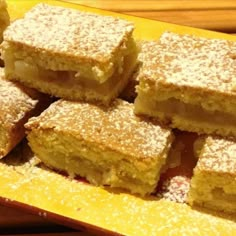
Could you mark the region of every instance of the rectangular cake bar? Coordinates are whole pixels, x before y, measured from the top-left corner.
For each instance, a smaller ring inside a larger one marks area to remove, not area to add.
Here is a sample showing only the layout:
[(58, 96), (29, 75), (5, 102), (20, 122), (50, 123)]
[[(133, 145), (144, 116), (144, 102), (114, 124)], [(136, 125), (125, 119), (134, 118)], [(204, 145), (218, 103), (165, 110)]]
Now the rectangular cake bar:
[(135, 116), (133, 112), (133, 105), (117, 98), (109, 107), (97, 106), (92, 104), (62, 100), (57, 101), (38, 117), (30, 119), (26, 126), (28, 133), (28, 137), (29, 144), (35, 154), (40, 159), (47, 165), (52, 168), (65, 171), (73, 176), (78, 175), (86, 178), (91, 183), (97, 185), (108, 185), (112, 187), (117, 187), (129, 190), (130, 192), (145, 195), (154, 191), (158, 181), (161, 168), (164, 164), (173, 139), (170, 129), (161, 127), (159, 125)]
[(136, 64), (137, 52), (136, 46), (132, 36), (134, 28), (133, 24), (124, 20), (109, 16), (104, 16), (86, 12), (81, 12), (76, 10), (43, 4), (38, 4), (28, 12), (25, 15), (23, 19), (19, 19), (13, 22), (4, 33), (4, 41), (2, 49), (6, 68), (6, 75), (8, 79), (20, 81), (26, 85), (37, 89), (42, 92), (48, 93), (54, 96), (74, 100), (97, 101), (104, 104), (108, 104), (113, 99), (118, 96), (128, 82), (128, 79)]
[(203, 142), (202, 148), (198, 151), (199, 155), (199, 159), (196, 166), (194, 170), (194, 175), (191, 181), (191, 185), (189, 194), (188, 198), (188, 202), (192, 205), (197, 205), (209, 208), (215, 210), (222, 211), (230, 213), (236, 213), (236, 139), (231, 137), (232, 138), (212, 137), (210, 136), (206, 138), (205, 142), (202, 141), (198, 143)]
[(173, 127), (182, 130), (197, 132), (197, 133), (218, 134), (225, 136), (230, 135), (236, 136), (236, 65), (235, 57), (236, 53), (236, 42), (217, 39), (209, 39), (188, 35), (181, 35), (169, 32), (165, 32), (158, 41), (150, 42), (146, 48), (143, 48), (143, 53), (147, 55), (138, 78), (139, 82), (137, 89), (138, 95), (135, 101), (135, 113), (146, 115), (153, 117)]

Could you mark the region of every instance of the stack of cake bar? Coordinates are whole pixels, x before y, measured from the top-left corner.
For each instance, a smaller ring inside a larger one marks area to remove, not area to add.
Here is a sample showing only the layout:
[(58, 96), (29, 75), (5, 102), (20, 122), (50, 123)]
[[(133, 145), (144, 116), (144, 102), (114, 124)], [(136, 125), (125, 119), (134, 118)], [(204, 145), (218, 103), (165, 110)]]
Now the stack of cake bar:
[(73, 176), (78, 175), (84, 177), (90, 182), (97, 185), (105, 185), (122, 188), (143, 195), (152, 193), (157, 185), (162, 167), (165, 163), (173, 138), (171, 130), (147, 119), (140, 118), (133, 113), (134, 108), (132, 104), (117, 98), (129, 82), (129, 78), (136, 67), (138, 51), (132, 35), (134, 28), (133, 24), (124, 20), (108, 16), (104, 16), (51, 6), (44, 4), (39, 4), (27, 13), (23, 19), (17, 20), (8, 27), (4, 34), (4, 40), (2, 44), (2, 55), (5, 65), (5, 78), (31, 88), (60, 99), (54, 103), (38, 117), (29, 120), (25, 127), (27, 128), (29, 144), (36, 155), (47, 165), (52, 168), (65, 171)]
[[(209, 208), (231, 212), (236, 211), (236, 159), (235, 155), (236, 145), (234, 138), (236, 134), (236, 43), (224, 40), (199, 38), (194, 36), (165, 32), (158, 41), (146, 41), (136, 44), (132, 35), (134, 24), (121, 19), (47, 5), (39, 3), (21, 19), (15, 21), (4, 31), (4, 40), (1, 46), (3, 59), (5, 64), (5, 86), (25, 86), (24, 93), (32, 90), (41, 97), (47, 98), (42, 104), (48, 105), (48, 96), (53, 96), (57, 100), (38, 116), (27, 119), (35, 114), (28, 115), (29, 111), (21, 112), (22, 105), (15, 103), (15, 108), (8, 108), (7, 118), (3, 117), (6, 122), (0, 128), (6, 139), (1, 142), (2, 158), (23, 138), (25, 126), (30, 147), (39, 159), (54, 170), (66, 171), (69, 175), (85, 177), (90, 183), (101, 186), (106, 185), (127, 190), (142, 195), (154, 193), (167, 159), (174, 138), (172, 128), (208, 135), (205, 139), (201, 136), (197, 142), (199, 159), (194, 171), (188, 200), (190, 204), (198, 204)], [(21, 118), (21, 135), (17, 142), (11, 143), (18, 131), (16, 115)], [(18, 97), (15, 87), (10, 89), (12, 98)], [(0, 96), (4, 97), (6, 92), (4, 88), (0, 92)], [(25, 97), (25, 102), (30, 106), (32, 102)], [(13, 116), (8, 123), (7, 119), (13, 112)], [(129, 102), (122, 99), (127, 97)], [(8, 148), (3, 146), (8, 143)]]
[(220, 210), (232, 213), (236, 212), (236, 138), (236, 117), (235, 113), (236, 105), (236, 63), (235, 59), (236, 47), (236, 43), (230, 41), (215, 39), (208, 39), (187, 35), (180, 35), (169, 32), (165, 32), (158, 41), (144, 41), (141, 46), (142, 64), (137, 76), (132, 78), (137, 85), (137, 96), (134, 103), (135, 111), (136, 115), (143, 115), (150, 117), (170, 127), (185, 131), (196, 132), (201, 135), (196, 142), (198, 162), (195, 168), (188, 197), (188, 201), (191, 205), (195, 204), (216, 210)]

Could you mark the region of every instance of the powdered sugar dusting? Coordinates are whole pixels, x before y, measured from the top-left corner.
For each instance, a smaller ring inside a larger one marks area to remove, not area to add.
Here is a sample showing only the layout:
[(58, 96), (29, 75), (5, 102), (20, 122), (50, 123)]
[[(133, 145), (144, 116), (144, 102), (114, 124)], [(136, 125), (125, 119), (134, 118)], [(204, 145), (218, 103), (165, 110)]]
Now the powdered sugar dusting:
[(23, 118), (25, 116), (26, 112), (28, 112), (35, 107), (39, 100), (35, 100), (28, 95), (23, 89), (21, 86), (15, 83), (8, 81), (4, 79), (4, 72), (2, 68), (0, 68), (0, 93), (1, 115), (0, 117), (1, 125), (8, 126), (13, 125)]
[[(101, 227), (125, 235), (222, 235), (233, 235), (236, 229), (236, 225), (234, 219), (220, 217), (191, 209), (188, 205), (167, 201), (165, 199), (149, 198), (142, 199), (130, 194), (109, 192), (104, 189), (87, 184), (65, 178), (53, 172), (32, 166), (28, 171), (24, 171), (25, 166), (20, 164), (17, 168), (18, 172), (14, 171), (12, 166), (4, 164), (0, 161), (1, 179), (5, 183), (1, 189), (7, 196), (8, 201), (14, 199), (40, 208), (40, 215), (46, 217), (50, 217), (50, 214), (44, 214), (45, 210)], [(15, 182), (15, 187), (9, 183)], [(24, 180), (29, 178), (29, 182)]]
[(236, 42), (217, 39), (209, 39), (188, 35), (181, 35), (169, 32), (165, 32), (161, 37), (159, 41), (153, 41), (146, 44), (143, 48), (145, 59), (143, 63), (143, 69), (140, 78), (147, 78), (155, 83), (174, 84), (175, 86), (182, 87), (186, 86), (191, 87), (197, 87), (202, 89), (206, 89), (214, 91), (217, 90), (229, 94), (234, 93), (235, 89), (236, 62), (235, 58), (236, 52)]
[(62, 131), (72, 133), (77, 137), (87, 141), (95, 143), (99, 146), (101, 145), (113, 150), (130, 155), (136, 158), (152, 158), (156, 159), (157, 156), (162, 155), (165, 149), (171, 143), (171, 133), (170, 129), (161, 127), (157, 124), (153, 124), (151, 121), (145, 120), (134, 115), (133, 110), (133, 105), (121, 100), (117, 99), (107, 108), (86, 103), (76, 102), (61, 100), (55, 103), (39, 117), (31, 119), (27, 125), (28, 128), (38, 126), (43, 129), (52, 128), (56, 131)]
[(201, 153), (201, 155), (198, 164), (198, 168), (202, 169), (203, 170), (208, 170), (213, 171), (219, 173), (225, 173), (230, 174), (236, 176), (236, 157), (235, 159), (236, 151), (236, 142), (235, 138), (230, 137), (225, 139), (217, 136), (213, 137), (209, 136), (206, 140), (206, 142)]
[(187, 195), (190, 187), (190, 178), (188, 177), (179, 175), (179, 176), (170, 177), (163, 182), (160, 190), (158, 191), (157, 196), (172, 201), (180, 203), (185, 203), (187, 199)]
[[(76, 57), (78, 61), (82, 58), (87, 60), (90, 63), (96, 61), (109, 61), (113, 55), (114, 52), (119, 46), (129, 33), (130, 35), (134, 28), (132, 23), (110, 16), (103, 16), (85, 12), (81, 12), (77, 10), (47, 5), (48, 4), (38, 4), (26, 14), (24, 18), (16, 21), (4, 32), (4, 40), (18, 43), (32, 47), (38, 48), (39, 50), (56, 52), (57, 55), (62, 54), (66, 56)], [(44, 33), (42, 38), (42, 31)]]

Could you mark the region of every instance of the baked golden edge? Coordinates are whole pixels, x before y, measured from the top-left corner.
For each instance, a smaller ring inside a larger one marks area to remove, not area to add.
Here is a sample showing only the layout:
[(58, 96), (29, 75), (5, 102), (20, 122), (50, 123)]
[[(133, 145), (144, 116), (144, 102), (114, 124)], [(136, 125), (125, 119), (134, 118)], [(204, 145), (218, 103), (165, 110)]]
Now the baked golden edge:
[[(64, 156), (61, 160), (58, 154), (54, 161), (49, 159), (53, 159), (52, 154), (57, 152), (50, 150), (51, 155), (47, 155), (48, 153), (44, 154), (51, 148), (42, 149), (42, 145), (49, 143), (54, 143), (53, 148), (57, 148), (56, 140), (64, 140), (66, 137), (71, 139), (70, 141), (66, 140), (65, 143), (69, 143), (72, 144), (76, 140), (76, 136), (73, 132), (66, 134), (67, 131), (65, 130), (64, 123), (57, 122), (57, 126), (52, 128), (50, 124), (45, 126), (45, 114), (42, 114), (42, 116), (31, 120), (25, 125), (27, 129), (27, 138), (32, 149), (38, 157), (45, 163), (52, 168), (58, 169), (62, 171), (65, 171), (73, 176), (76, 175), (81, 175), (81, 171), (76, 172), (75, 168), (76, 164), (76, 158), (69, 157), (66, 150), (72, 148), (71, 146), (66, 148), (60, 143), (59, 148), (61, 154), (62, 149), (65, 149)], [(124, 164), (129, 162), (138, 171), (133, 173), (135, 175), (139, 173), (142, 175), (141, 178), (133, 178), (137, 185), (139, 184), (141, 185), (136, 187), (134, 183), (127, 183), (125, 182), (129, 180), (124, 180), (120, 179), (121, 185), (114, 183), (109, 183), (110, 186), (117, 187), (122, 187), (122, 182), (124, 187), (125, 183), (126, 185), (126, 189), (129, 189), (131, 192), (136, 193), (143, 195), (149, 194), (154, 191), (156, 186), (159, 179), (161, 169), (165, 162), (174, 137), (170, 130), (167, 136), (165, 147), (163, 147), (163, 151), (156, 157), (159, 161), (155, 163), (156, 167), (153, 173), (156, 175), (155, 184), (153, 184), (154, 179), (152, 178), (142, 181), (141, 180), (145, 174), (142, 170), (148, 167), (152, 164), (152, 158), (145, 158), (145, 161), (140, 164), (141, 160), (132, 159), (133, 163), (129, 161), (129, 155), (124, 153), (126, 152), (122, 149), (122, 153), (113, 149), (107, 148), (97, 140), (98, 143), (92, 143), (89, 141), (77, 139), (80, 144), (79, 144), (74, 147), (78, 148), (82, 144), (81, 148), (85, 148), (93, 151), (88, 153), (92, 153), (96, 150), (97, 154), (102, 151), (102, 153), (107, 153), (107, 155), (118, 156), (123, 158), (119, 162), (124, 160)], [(99, 185), (99, 180), (97, 180), (91, 176), (83, 173), (82, 176), (87, 178), (88, 180), (94, 184)], [(93, 164), (92, 169), (96, 166), (96, 161), (100, 160), (100, 158), (96, 158), (94, 157), (87, 159)], [(58, 106), (57, 110), (64, 110), (60, 99), (57, 106)], [(76, 116), (76, 114), (72, 115), (73, 111), (70, 113), (70, 117)], [(69, 165), (69, 162), (74, 163), (71, 168)], [(84, 160), (79, 160), (78, 156), (78, 164)], [(127, 172), (129, 177), (131, 176), (131, 172)], [(99, 174), (98, 172), (97, 179), (100, 178)], [(143, 184), (143, 189), (139, 187)], [(92, 161), (89, 159), (98, 159)], [(98, 170), (102, 172), (104, 170), (100, 169)], [(151, 184), (147, 181), (152, 181), (152, 184)], [(53, 116), (51, 112), (49, 116)], [(109, 160), (115, 159), (114, 157)], [(49, 107), (48, 111), (51, 109)], [(50, 141), (51, 137), (53, 139)], [(64, 165), (68, 167), (62, 166)], [(89, 145), (93, 144), (92, 146)]]
[[(24, 125), (28, 120), (32, 116), (38, 115), (50, 104), (51, 100), (47, 95), (42, 94), (35, 90), (27, 88), (17, 83), (6, 81), (9, 85), (9, 87), (16, 87), (22, 94), (26, 95), (24, 99), (17, 97), (7, 106), (0, 106), (0, 114), (6, 113), (12, 113), (15, 118), (12, 122), (13, 123), (3, 124), (3, 122), (0, 126), (1, 133), (1, 137), (5, 139), (4, 146), (0, 147), (0, 158), (6, 156), (25, 136), (25, 130)], [(14, 114), (11, 109), (12, 106), (17, 107), (21, 109), (26, 109), (23, 115), (19, 120), (18, 114)], [(0, 68), (0, 80), (4, 80), (4, 73), (2, 68)], [(14, 94), (9, 94), (6, 96), (10, 97), (14, 96)], [(8, 99), (5, 96), (4, 99)], [(3, 116), (1, 119), (5, 119)], [(6, 109), (5, 111), (2, 109)]]
[[(218, 211), (222, 211), (231, 214), (235, 214), (236, 208), (235, 201), (236, 193), (235, 189), (236, 189), (235, 177), (230, 173), (227, 174), (227, 170), (224, 169), (224, 163), (220, 163), (220, 157), (219, 160), (219, 164), (223, 170), (217, 172), (208, 170), (204, 170), (204, 167), (199, 168), (200, 159), (197, 163), (196, 167), (194, 169), (194, 173), (190, 185), (190, 189), (188, 195), (187, 202), (192, 206), (199, 206), (213, 210)], [(195, 142), (194, 147), (195, 156), (201, 159), (202, 153), (204, 153), (204, 144), (215, 145), (210, 143), (218, 136), (200, 136)], [(221, 147), (217, 147), (218, 155), (222, 152)], [(234, 194), (234, 199), (227, 199), (227, 193), (229, 197)], [(221, 197), (216, 193), (220, 191)], [(219, 197), (224, 198), (226, 195), (226, 199), (219, 199)], [(209, 149), (210, 153), (215, 151)], [(225, 192), (224, 188), (228, 189)], [(230, 188), (230, 194), (228, 191)], [(220, 154), (223, 155), (223, 153)]]

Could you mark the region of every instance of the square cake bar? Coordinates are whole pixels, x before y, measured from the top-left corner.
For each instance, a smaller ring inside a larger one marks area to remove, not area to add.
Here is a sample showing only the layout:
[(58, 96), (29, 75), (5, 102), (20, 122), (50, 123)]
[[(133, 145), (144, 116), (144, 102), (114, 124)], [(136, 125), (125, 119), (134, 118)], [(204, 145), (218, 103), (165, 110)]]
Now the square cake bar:
[(97, 106), (92, 104), (62, 100), (55, 102), (44, 112), (38, 117), (30, 119), (26, 126), (28, 133), (28, 137), (29, 144), (36, 156), (51, 168), (64, 171), (73, 176), (78, 175), (84, 177), (91, 183), (97, 185), (107, 185), (122, 188), (138, 194), (145, 195), (154, 191), (158, 181), (161, 167), (164, 165), (172, 142), (173, 137), (170, 129), (161, 127), (158, 125), (135, 116), (133, 112), (133, 104), (117, 99), (113, 101), (110, 107)]
[(6, 156), (25, 136), (25, 130), (24, 125), (30, 117), (35, 116), (40, 114), (40, 112), (48, 106), (51, 99), (47, 96), (33, 89), (26, 88), (23, 86), (17, 83), (5, 80), (4, 71), (1, 67), (0, 69), (0, 158)]
[(0, 43), (2, 42), (3, 36), (3, 32), (7, 26), (8, 26), (10, 22), (9, 17), (9, 15), (7, 11), (7, 5), (5, 0), (0, 0)]
[(199, 153), (199, 159), (196, 166), (194, 170), (194, 175), (191, 181), (191, 185), (189, 194), (188, 198), (188, 202), (192, 205), (196, 204), (201, 206), (215, 210), (218, 210), (231, 213), (236, 213), (236, 139), (231, 137), (231, 138), (214, 137), (208, 136), (203, 144), (203, 146)]
[(143, 53), (146, 53), (146, 61), (143, 61), (142, 69), (138, 79), (140, 84), (137, 88), (138, 95), (135, 101), (135, 114), (142, 114), (154, 117), (164, 123), (168, 124), (172, 127), (182, 130), (197, 132), (197, 133), (218, 134), (225, 136), (230, 135), (236, 136), (236, 55), (236, 42), (217, 39), (209, 39), (188, 35), (181, 35), (169, 32), (165, 32), (161, 37), (159, 41), (150, 42), (148, 47), (143, 49)]
[(61, 7), (52, 6), (45, 4), (38, 4), (26, 14), (23, 19), (16, 20), (4, 33), (3, 53), (6, 69), (6, 75), (8, 79), (19, 81), (42, 92), (48, 93), (54, 96), (74, 100), (97, 101), (104, 104), (107, 104), (120, 93), (128, 82), (128, 79), (136, 64), (137, 52), (135, 44), (132, 35), (134, 28), (133, 24), (124, 20), (109, 16), (104, 16)]

